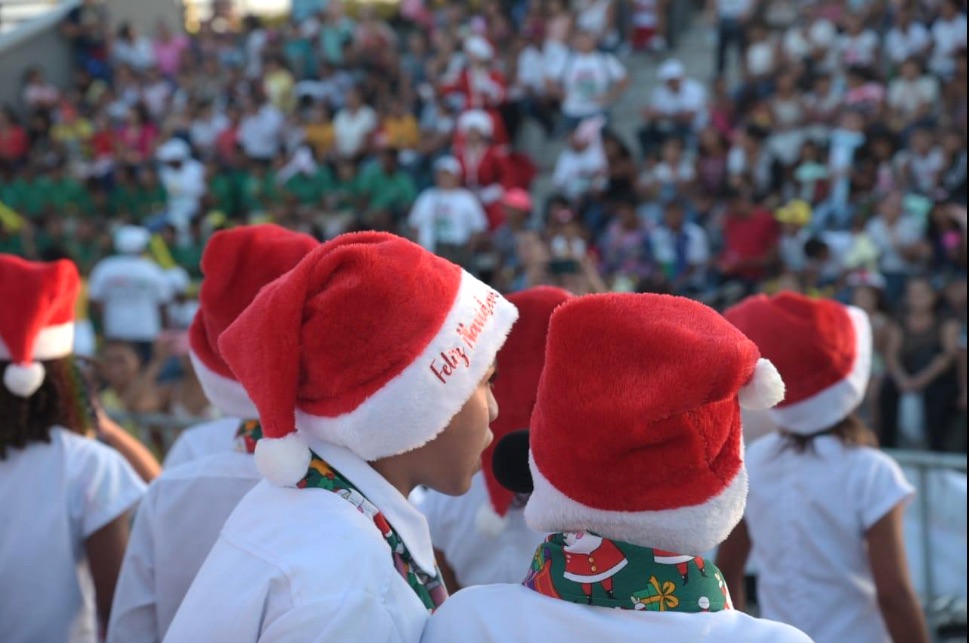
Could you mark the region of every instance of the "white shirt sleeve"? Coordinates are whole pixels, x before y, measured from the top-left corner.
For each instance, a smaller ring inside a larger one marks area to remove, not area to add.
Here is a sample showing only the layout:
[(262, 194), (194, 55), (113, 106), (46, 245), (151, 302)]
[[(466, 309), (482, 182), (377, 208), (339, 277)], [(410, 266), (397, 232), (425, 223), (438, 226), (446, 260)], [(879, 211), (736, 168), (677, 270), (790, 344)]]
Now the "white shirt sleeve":
[(84, 442), (84, 448), (73, 452), (68, 462), (68, 478), (72, 487), (71, 513), (80, 528), (82, 538), (85, 539), (132, 508), (142, 498), (146, 487), (128, 463), (117, 452), (92, 440)]
[(116, 588), (111, 614), (107, 643), (154, 643), (160, 640), (161, 634), (157, 617), (157, 598), (155, 588), (155, 496), (153, 492), (157, 487), (151, 486), (136, 515), (132, 528)]
[(94, 266), (88, 281), (88, 299), (95, 302), (103, 301), (105, 294), (105, 286), (106, 279), (105, 272), (107, 272), (105, 264), (102, 262)]
[(479, 200), (469, 193), (468, 195), (466, 212), (468, 217), (468, 229), (471, 234), (476, 234), (486, 231), (488, 227), (488, 221), (484, 210)]
[(602, 54), (605, 58), (605, 68), (608, 74), (610, 82), (622, 82), (627, 76), (627, 71), (624, 65), (613, 54)]
[(862, 529), (866, 532), (899, 503), (906, 503), (914, 496), (915, 490), (905, 477), (899, 465), (890, 457), (873, 449), (866, 449), (863, 458), (859, 458), (855, 468), (857, 491), (854, 495), (858, 502), (858, 513)]
[(417, 199), (412, 207), (408, 217), (408, 225), (417, 232), (418, 242), (423, 248), (433, 250), (434, 246), (433, 233), (433, 199), (425, 190)]
[(171, 301), (174, 295), (174, 289), (170, 281), (160, 267), (153, 265), (152, 276), (155, 288), (155, 296), (157, 304), (165, 304)]

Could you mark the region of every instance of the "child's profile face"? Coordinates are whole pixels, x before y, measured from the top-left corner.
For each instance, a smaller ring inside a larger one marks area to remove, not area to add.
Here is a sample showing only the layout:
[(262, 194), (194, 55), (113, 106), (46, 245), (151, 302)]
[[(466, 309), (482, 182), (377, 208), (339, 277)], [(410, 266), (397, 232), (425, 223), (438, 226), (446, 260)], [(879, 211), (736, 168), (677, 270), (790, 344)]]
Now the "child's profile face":
[(417, 477), (421, 483), (434, 490), (449, 495), (463, 495), (470, 487), (472, 478), (481, 468), (481, 455), (494, 439), (490, 425), (498, 416), (498, 405), (492, 390), (492, 382), (495, 371), (493, 365), (486, 373), (470, 397), (444, 430), (433, 440), (417, 450), (398, 456), (404, 459), (417, 470)]

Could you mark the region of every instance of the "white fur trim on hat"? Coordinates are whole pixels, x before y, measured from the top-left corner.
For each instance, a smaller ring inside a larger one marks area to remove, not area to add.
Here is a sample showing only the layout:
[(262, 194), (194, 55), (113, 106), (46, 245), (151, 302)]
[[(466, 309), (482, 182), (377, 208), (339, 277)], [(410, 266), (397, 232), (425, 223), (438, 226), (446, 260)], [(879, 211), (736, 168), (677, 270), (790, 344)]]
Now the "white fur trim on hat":
[(440, 329), (428, 345), (405, 369), (352, 411), (337, 417), (319, 417), (297, 408), (296, 425), (299, 430), (318, 439), (347, 448), (366, 460), (371, 461), (417, 449), (436, 437), (471, 397), (495, 359), (518, 315), (518, 309), (495, 291), (463, 270), (456, 298)]
[[(68, 322), (63, 324), (48, 326), (41, 329), (35, 339), (31, 356), (35, 360), (48, 360), (60, 358), (72, 354), (75, 328), (74, 322)], [(0, 360), (10, 360), (12, 356), (4, 341), (0, 337)]]
[(593, 531), (604, 537), (678, 553), (699, 555), (710, 550), (725, 539), (742, 518), (746, 504), (747, 488), (747, 472), (743, 466), (721, 493), (698, 505), (665, 510), (633, 512), (603, 510), (587, 506), (570, 498), (557, 489), (540, 472), (531, 453), (529, 458), (534, 487), (524, 511), (525, 521), (535, 531), (556, 532)]
[(747, 384), (742, 387), (738, 393), (738, 397), (740, 404), (744, 409), (753, 410), (769, 409), (782, 401), (785, 394), (785, 385), (775, 366), (768, 359), (760, 358), (757, 363), (753, 374)]
[(311, 461), (311, 453), (304, 439), (297, 433), (291, 433), (281, 438), (262, 438), (257, 442), (254, 456), (257, 468), (261, 475), (272, 484), (276, 486), (287, 487), (295, 486), (306, 474)]
[(485, 111), (476, 109), (464, 112), (458, 119), (458, 127), (460, 132), (466, 133), (472, 130), (476, 130), (486, 137), (491, 137), (493, 133), (493, 123), (489, 114)]
[(224, 414), (245, 419), (257, 419), (259, 416), (257, 408), (241, 384), (234, 380), (223, 376), (209, 369), (199, 357), (190, 349), (189, 354), (194, 371), (208, 400)]
[(7, 365), (3, 375), (3, 381), (6, 388), (13, 394), (23, 398), (28, 398), (39, 389), (45, 378), (46, 371), (42, 363), (36, 362), (26, 364), (19, 364), (11, 363)]
[(463, 47), (464, 51), (469, 55), (482, 60), (490, 60), (494, 54), (493, 46), (483, 36), (477, 35), (472, 35), (465, 40)]
[(476, 513), (475, 520), (477, 531), (481, 534), (488, 537), (493, 538), (497, 537), (502, 534), (507, 527), (509, 520), (507, 514), (504, 516), (499, 516), (492, 506), (489, 500), (481, 505)]
[(871, 373), (872, 351), (872, 331), (867, 313), (857, 307), (847, 306), (848, 313), (855, 331), (857, 348), (854, 362), (849, 373), (846, 377), (811, 397), (795, 403), (772, 409), (770, 413), (775, 423), (784, 430), (804, 435), (809, 435), (832, 427), (853, 412), (863, 401)]

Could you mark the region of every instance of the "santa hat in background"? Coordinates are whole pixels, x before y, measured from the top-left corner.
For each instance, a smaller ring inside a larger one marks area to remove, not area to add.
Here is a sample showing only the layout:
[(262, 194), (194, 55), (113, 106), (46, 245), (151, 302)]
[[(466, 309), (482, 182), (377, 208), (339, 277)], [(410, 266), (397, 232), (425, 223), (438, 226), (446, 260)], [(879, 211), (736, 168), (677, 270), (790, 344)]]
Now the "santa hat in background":
[(527, 524), (537, 531), (593, 531), (605, 537), (684, 554), (700, 554), (722, 541), (742, 518), (746, 500), (747, 478), (743, 463), (741, 408), (768, 408), (783, 398), (783, 383), (771, 363), (761, 358), (756, 346), (719, 314), (698, 302), (678, 297), (647, 294), (611, 294), (580, 297), (563, 303), (551, 316), (544, 369), (531, 422), (530, 463), (535, 488), (524, 511)]
[(787, 386), (787, 393), (783, 402), (769, 412), (780, 429), (804, 435), (810, 435), (832, 427), (856, 409), (863, 400), (871, 372), (872, 334), (867, 314), (859, 308), (845, 306), (832, 300), (814, 299), (791, 292), (783, 292), (773, 297), (759, 295), (748, 298), (725, 312), (725, 317), (758, 345), (762, 354), (775, 363)]
[(485, 535), (496, 536), (502, 532), (507, 522), (506, 514), (515, 495), (496, 480), (492, 465), (495, 447), (501, 439), (512, 432), (528, 428), (545, 359), (545, 346), (550, 316), (555, 308), (573, 296), (567, 291), (556, 287), (540, 286), (508, 295), (508, 300), (518, 308), (520, 316), (497, 359), (497, 371), (499, 375), (492, 388), (500, 411), (497, 419), (490, 425), (495, 439), (482, 455), (482, 469), (489, 497), (488, 502), (481, 507), (476, 517), (478, 530)]
[(449, 262), (404, 239), (388, 233), (364, 232), (342, 235), (316, 248), (291, 271), (264, 288), (252, 303), (219, 338), (220, 353), (257, 406), (264, 436), (256, 448), (256, 464), (263, 476), (275, 485), (292, 486), (305, 475), (311, 456), (303, 435), (347, 448), (367, 462), (417, 449), (441, 433), (476, 390), (517, 318), (516, 308), (492, 289)]
[(477, 130), (484, 138), (490, 138), (493, 134), (493, 125), (492, 118), (487, 111), (477, 109), (474, 109), (463, 112), (458, 119), (458, 129), (462, 134), (466, 134), (472, 130)]
[(488, 61), (492, 59), (494, 54), (494, 49), (490, 42), (483, 36), (478, 34), (475, 34), (468, 37), (464, 40), (463, 47), (464, 52), (468, 55), (479, 60)]
[(72, 353), (74, 334), (74, 307), (80, 288), (80, 279), (75, 265), (67, 260), (44, 263), (32, 262), (9, 255), (0, 255), (0, 321), (0, 360), (10, 361), (3, 373), (3, 385), (16, 396), (28, 398), (38, 390), (45, 379), (45, 368), (39, 361), (62, 358)]
[(190, 356), (200, 383), (209, 400), (224, 413), (246, 419), (258, 418), (257, 409), (220, 355), (217, 344), (218, 337), (252, 301), (261, 288), (291, 269), (318, 244), (312, 237), (273, 225), (266, 224), (240, 227), (215, 233), (206, 245), (201, 261), (201, 267), (204, 277), (199, 293), (199, 307), (189, 331)]

